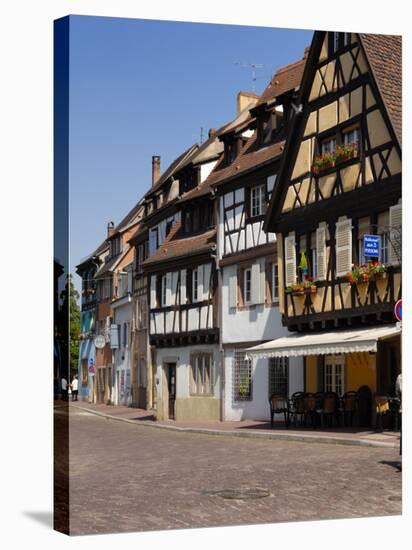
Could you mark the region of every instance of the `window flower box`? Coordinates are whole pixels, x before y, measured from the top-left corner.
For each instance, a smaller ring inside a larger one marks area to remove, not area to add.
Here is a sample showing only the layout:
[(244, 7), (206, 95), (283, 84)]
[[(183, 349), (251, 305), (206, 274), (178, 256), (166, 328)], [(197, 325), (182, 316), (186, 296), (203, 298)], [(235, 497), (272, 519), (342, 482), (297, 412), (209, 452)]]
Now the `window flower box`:
[(303, 282), (299, 282), (286, 288), (286, 293), (295, 296), (301, 296), (307, 294), (314, 294), (317, 292), (317, 288), (316, 281), (309, 275)]
[(319, 176), (327, 170), (335, 166), (335, 160), (334, 153), (327, 152), (322, 155), (315, 157), (313, 164), (311, 168), (312, 174), (315, 176)]
[(347, 279), (350, 285), (359, 284), (366, 284), (375, 279), (376, 278), (385, 278), (387, 273), (387, 269), (385, 265), (379, 262), (371, 262), (359, 266), (354, 264), (352, 268), (352, 271), (347, 273)]
[(334, 155), (336, 164), (358, 157), (358, 150), (356, 144), (353, 143), (349, 144), (345, 144), (337, 145)]

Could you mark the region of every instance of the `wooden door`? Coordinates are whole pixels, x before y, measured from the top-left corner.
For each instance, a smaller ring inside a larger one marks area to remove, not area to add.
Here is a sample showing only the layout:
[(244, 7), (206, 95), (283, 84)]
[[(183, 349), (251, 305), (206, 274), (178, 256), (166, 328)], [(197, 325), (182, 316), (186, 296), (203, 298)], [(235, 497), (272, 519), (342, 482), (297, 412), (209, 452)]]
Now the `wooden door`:
[(169, 363), (167, 366), (167, 373), (168, 395), (168, 415), (169, 419), (175, 419), (175, 411), (176, 389), (176, 363)]

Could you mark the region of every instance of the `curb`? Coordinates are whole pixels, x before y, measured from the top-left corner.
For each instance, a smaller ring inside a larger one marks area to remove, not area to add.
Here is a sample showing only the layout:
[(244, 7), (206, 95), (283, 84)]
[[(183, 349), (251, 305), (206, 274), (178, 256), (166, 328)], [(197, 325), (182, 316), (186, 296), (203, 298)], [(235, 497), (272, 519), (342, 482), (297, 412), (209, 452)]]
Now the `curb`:
[(76, 405), (71, 405), (71, 407), (111, 420), (121, 421), (135, 425), (186, 433), (192, 433), (205, 435), (224, 436), (239, 437), (257, 439), (277, 440), (286, 441), (295, 441), (309, 443), (318, 443), (338, 445), (365, 446), (365, 447), (398, 448), (399, 440), (393, 443), (386, 442), (334, 437), (329, 436), (280, 433), (259, 432), (255, 431), (244, 432), (203, 428), (182, 427), (160, 424), (156, 421), (142, 421), (124, 418), (111, 415)]

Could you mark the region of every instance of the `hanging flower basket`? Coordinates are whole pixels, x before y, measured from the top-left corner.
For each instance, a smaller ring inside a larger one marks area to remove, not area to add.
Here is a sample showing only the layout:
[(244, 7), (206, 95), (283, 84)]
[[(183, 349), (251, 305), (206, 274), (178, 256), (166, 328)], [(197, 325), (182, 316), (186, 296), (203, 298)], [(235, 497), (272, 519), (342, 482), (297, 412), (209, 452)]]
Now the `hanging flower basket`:
[(315, 176), (319, 176), (327, 170), (335, 166), (335, 161), (334, 154), (329, 152), (314, 158), (313, 164), (311, 168), (312, 174)]
[(313, 277), (307, 276), (303, 282), (299, 282), (286, 288), (286, 293), (295, 296), (301, 296), (305, 294), (313, 294), (317, 292), (317, 287), (316, 282)]

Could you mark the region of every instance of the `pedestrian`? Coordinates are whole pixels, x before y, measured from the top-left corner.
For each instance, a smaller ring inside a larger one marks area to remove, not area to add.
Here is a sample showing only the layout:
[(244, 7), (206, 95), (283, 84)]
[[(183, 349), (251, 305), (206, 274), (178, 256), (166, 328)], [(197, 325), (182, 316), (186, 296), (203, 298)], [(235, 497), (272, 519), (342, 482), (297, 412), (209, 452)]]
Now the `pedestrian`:
[(399, 405), (400, 425), (400, 455), (402, 455), (402, 419), (401, 415), (402, 411), (402, 373), (398, 373), (400, 374), (397, 377), (395, 386), (396, 396), (398, 397), (399, 401)]
[(68, 386), (67, 379), (63, 376), (61, 379), (61, 392), (62, 400), (67, 401), (68, 397)]
[(76, 375), (75, 374), (71, 384), (72, 390), (72, 401), (77, 401), (78, 399), (78, 376)]

